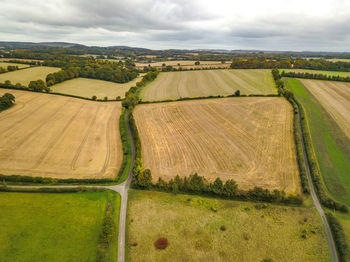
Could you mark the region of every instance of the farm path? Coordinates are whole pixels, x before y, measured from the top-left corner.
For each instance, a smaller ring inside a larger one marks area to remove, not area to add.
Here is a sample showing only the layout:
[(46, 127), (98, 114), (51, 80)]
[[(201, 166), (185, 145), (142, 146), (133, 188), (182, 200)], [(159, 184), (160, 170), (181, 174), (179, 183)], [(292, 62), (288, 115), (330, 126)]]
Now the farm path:
[(131, 183), (132, 175), (132, 170), (133, 164), (135, 157), (135, 152), (134, 143), (131, 132), (129, 122), (129, 110), (126, 113), (126, 119), (125, 119), (127, 126), (128, 135), (130, 140), (132, 151), (132, 158), (130, 167), (127, 179), (122, 183), (117, 185), (105, 186), (97, 186), (75, 185), (48, 186), (8, 186), (14, 188), (46, 188), (50, 187), (57, 188), (68, 188), (84, 186), (87, 187), (103, 188), (112, 190), (119, 193), (121, 197), (121, 202), (119, 223), (118, 244), (118, 262), (125, 262), (125, 241), (126, 221), (127, 209), (128, 191)]
[(302, 147), (303, 153), (305, 161), (306, 170), (307, 178), (310, 188), (312, 198), (314, 205), (320, 216), (324, 227), (327, 239), (331, 254), (331, 257), (333, 262), (337, 262), (339, 261), (336, 247), (331, 231), (328, 221), (324, 212), (321, 205), (317, 195), (315, 189), (311, 175), (309, 164), (307, 158), (304, 140), (302, 133), (300, 114), (295, 114), (298, 118), (298, 126)]

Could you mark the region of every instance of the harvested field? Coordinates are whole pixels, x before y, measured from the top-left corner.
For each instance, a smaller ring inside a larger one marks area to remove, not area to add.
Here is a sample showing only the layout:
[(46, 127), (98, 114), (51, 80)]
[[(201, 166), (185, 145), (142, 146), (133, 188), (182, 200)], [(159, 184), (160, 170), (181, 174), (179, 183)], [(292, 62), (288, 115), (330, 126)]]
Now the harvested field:
[(119, 119), (121, 112), (121, 102), (101, 103), (60, 96), (13, 90), (0, 89), (0, 95), (6, 92), (12, 93), (16, 98), (16, 105), (0, 114), (0, 131), (1, 135), (0, 146), (0, 173), (7, 175), (15, 174), (22, 175), (61, 178), (112, 178), (116, 176), (122, 161), (122, 150), (119, 132)]
[(106, 97), (112, 100), (119, 96), (124, 99), (126, 93), (131, 87), (136, 85), (136, 82), (140, 81), (143, 77), (139, 77), (127, 83), (116, 83), (107, 81), (83, 78), (78, 78), (66, 81), (63, 82), (50, 87), (54, 93), (55, 92), (79, 96), (90, 98), (95, 95), (98, 99), (103, 99)]
[(10, 66), (18, 66), (20, 69), (23, 68), (29, 67), (31, 65), (24, 64), (14, 63), (4, 62), (0, 62), (0, 67), (2, 67), (6, 69), (7, 71), (7, 67)]
[(143, 166), (151, 170), (154, 182), (158, 181), (158, 177), (168, 180), (178, 175), (187, 176), (195, 172), (211, 181), (218, 177), (223, 180), (234, 179), (241, 188), (246, 189), (258, 186), (265, 188), (284, 190), (290, 193), (300, 193), (300, 186), (293, 133), (293, 117), (292, 108), (286, 100), (277, 97), (261, 98), (230, 98), (198, 100), (140, 105), (135, 108), (134, 115), (140, 136), (142, 147)]
[(236, 90), (240, 90), (241, 94), (276, 94), (277, 90), (273, 81), (272, 75), (270, 70), (261, 70), (215, 70), (193, 71), (172, 72), (162, 73), (151, 83), (143, 88), (140, 93), (140, 97), (145, 101), (172, 99), (178, 99), (182, 97), (202, 97), (220, 95), (232, 95)]
[[(197, 62), (197, 60), (169, 60), (171, 61), (166, 61), (147, 63), (136, 63), (134, 64), (138, 67), (142, 67), (151, 65), (153, 67), (162, 67), (164, 63), (167, 66), (186, 66), (195, 65), (195, 62)], [(200, 65), (210, 66), (213, 65), (219, 65), (217, 64), (224, 65), (220, 62), (222, 61), (200, 61)], [(226, 63), (230, 65), (232, 63)]]
[(341, 128), (350, 140), (350, 83), (339, 82), (329, 81), (311, 80), (301, 79), (300, 81), (311, 93), (327, 111)]
[[(171, 262), (184, 261), (206, 261), (219, 262), (228, 261), (232, 262), (249, 261), (287, 261), (291, 262), (310, 261), (324, 262), (330, 261), (330, 257), (326, 238), (320, 218), (314, 208), (300, 207), (293, 207), (214, 199), (181, 194), (177, 195), (158, 192), (130, 190), (129, 195), (127, 223), (128, 228), (127, 243), (127, 261), (137, 262), (150, 261), (154, 262), (167, 261)], [(160, 236), (168, 239), (168, 247), (163, 250), (156, 250), (154, 243)], [(219, 229), (224, 226), (225, 230)]]
[(41, 66), (37, 66), (39, 67), (32, 67), (22, 70), (15, 71), (2, 74), (0, 74), (0, 82), (5, 82), (6, 80), (10, 80), (12, 84), (20, 83), (23, 85), (28, 86), (30, 82), (30, 81), (34, 81), (40, 79), (44, 80), (45, 81), (47, 75), (51, 73), (57, 72), (61, 70), (60, 68)]

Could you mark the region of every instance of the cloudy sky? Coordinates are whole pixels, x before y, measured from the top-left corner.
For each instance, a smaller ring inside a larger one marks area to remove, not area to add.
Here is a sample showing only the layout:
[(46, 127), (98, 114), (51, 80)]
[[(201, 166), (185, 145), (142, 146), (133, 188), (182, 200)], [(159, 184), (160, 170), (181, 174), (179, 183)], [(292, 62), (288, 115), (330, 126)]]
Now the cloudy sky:
[(214, 48), (237, 49), (282, 50), (350, 51), (350, 0), (212, 0), (72, 0), (0, 0), (0, 41), (62, 41), (101, 46), (118, 45), (125, 45), (157, 49), (180, 48)]

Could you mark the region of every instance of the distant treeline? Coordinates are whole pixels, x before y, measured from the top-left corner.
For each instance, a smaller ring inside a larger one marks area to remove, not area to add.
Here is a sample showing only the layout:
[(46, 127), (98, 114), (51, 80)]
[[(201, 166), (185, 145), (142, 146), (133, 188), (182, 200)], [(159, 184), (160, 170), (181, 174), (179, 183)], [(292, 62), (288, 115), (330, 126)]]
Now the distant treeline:
[(325, 60), (319, 59), (321, 60), (317, 60), (297, 59), (299, 60), (291, 59), (286, 59), (274, 60), (262, 59), (260, 60), (252, 58), (247, 59), (234, 59), (231, 64), (231, 69), (260, 69), (258, 68), (265, 69), (271, 69), (275, 68), (286, 69), (294, 68), (295, 69), (310, 69), (317, 70), (340, 71), (350, 71), (350, 62), (333, 62)]
[(282, 71), (281, 76), (282, 77), (301, 78), (309, 79), (324, 80), (333, 81), (350, 82), (350, 76), (344, 77), (337, 75), (339, 76), (334, 76), (323, 74), (317, 73), (299, 72), (288, 72)]

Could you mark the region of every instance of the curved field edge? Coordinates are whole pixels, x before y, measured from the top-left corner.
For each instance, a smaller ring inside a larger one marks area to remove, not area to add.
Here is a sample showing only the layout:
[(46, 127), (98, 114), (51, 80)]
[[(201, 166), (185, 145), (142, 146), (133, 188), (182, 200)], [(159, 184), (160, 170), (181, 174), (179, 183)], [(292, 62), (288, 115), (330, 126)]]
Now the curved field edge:
[[(0, 255), (3, 261), (77, 261), (96, 261), (99, 235), (101, 234), (106, 205), (108, 200), (112, 203), (115, 209), (115, 216), (112, 218), (118, 231), (120, 196), (114, 192), (108, 191), (102, 192), (56, 193), (0, 193), (1, 202), (0, 205), (1, 214), (0, 219), (2, 225), (6, 227), (1, 230), (0, 235)], [(116, 261), (117, 243), (117, 234), (114, 235), (107, 261)]]
[[(126, 261), (263, 261), (263, 259), (272, 259), (272, 261), (284, 261), (288, 256), (288, 261), (329, 261), (330, 257), (324, 231), (319, 217), (313, 208), (279, 206), (275, 205), (225, 200), (189, 195), (177, 195), (166, 193), (148, 191), (130, 190), (128, 203)], [(167, 237), (169, 245), (165, 250), (157, 251), (153, 243), (160, 237)]]
[(297, 99), (301, 102), (302, 106), (306, 112), (306, 120), (311, 137), (312, 145), (314, 149), (314, 154), (317, 160), (317, 164), (321, 172), (327, 191), (337, 200), (346, 203), (348, 206), (350, 203), (350, 178), (347, 173), (350, 169), (350, 155), (348, 155), (346, 148), (350, 148), (350, 141), (346, 137), (342, 131), (331, 117), (306, 88), (296, 79), (285, 79), (286, 87), (292, 91)]
[[(120, 176), (117, 177), (118, 171), (121, 169), (119, 168), (115, 172), (115, 178), (86, 178), (88, 179), (70, 178), (58, 179), (46, 177), (42, 177), (38, 176), (36, 177), (17, 175), (5, 174), (7, 175), (0, 175), (1, 180), (11, 183), (33, 183), (54, 184), (68, 183), (79, 184), (84, 184), (82, 183), (91, 184), (98, 184), (115, 183), (118, 177), (118, 182), (122, 182), (125, 177), (120, 178)], [(130, 151), (129, 154), (118, 157), (121, 158), (126, 159), (123, 161), (127, 163), (126, 169), (130, 164), (130, 157)], [(123, 139), (124, 144), (127, 143), (127, 145), (123, 145), (124, 149), (130, 149), (130, 143), (127, 136), (123, 135), (126, 139)], [(118, 133), (125, 128), (126, 124), (124, 120), (120, 122), (124, 125), (119, 127)], [(28, 95), (24, 96), (25, 92), (20, 92), (21, 96), (28, 98)], [(123, 117), (125, 120), (125, 114), (120, 116), (119, 122)], [(121, 159), (120, 164), (123, 163)], [(10, 92), (12, 90), (7, 90)], [(120, 152), (122, 155), (122, 150)], [(90, 102), (83, 102), (86, 103)], [(123, 133), (127, 134), (126, 132)], [(21, 109), (21, 107), (18, 108)]]

